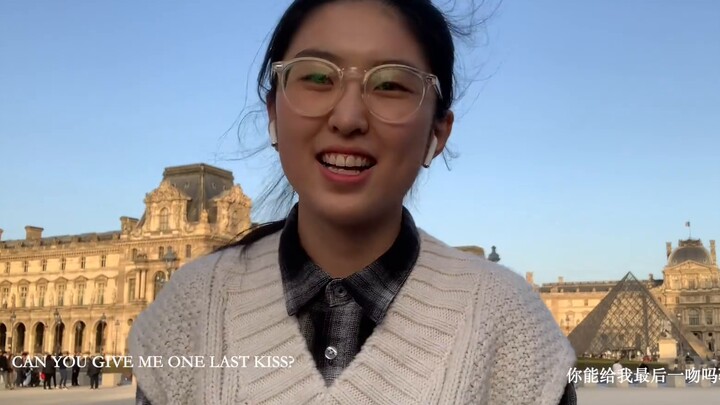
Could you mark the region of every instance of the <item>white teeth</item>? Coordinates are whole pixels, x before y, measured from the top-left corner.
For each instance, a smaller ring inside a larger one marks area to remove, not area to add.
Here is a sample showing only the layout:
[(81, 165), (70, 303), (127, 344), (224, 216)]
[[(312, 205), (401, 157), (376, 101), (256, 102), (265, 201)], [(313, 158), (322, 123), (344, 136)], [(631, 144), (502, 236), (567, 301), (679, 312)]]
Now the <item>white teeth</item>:
[(354, 176), (361, 174), (361, 170), (347, 169), (340, 168), (332, 166), (331, 166), (327, 168), (329, 169), (328, 170), (334, 173), (345, 175), (349, 175)]
[(333, 166), (350, 168), (367, 167), (371, 166), (370, 160), (362, 156), (342, 154), (332, 153), (325, 153), (321, 155), (321, 160), (325, 163)]

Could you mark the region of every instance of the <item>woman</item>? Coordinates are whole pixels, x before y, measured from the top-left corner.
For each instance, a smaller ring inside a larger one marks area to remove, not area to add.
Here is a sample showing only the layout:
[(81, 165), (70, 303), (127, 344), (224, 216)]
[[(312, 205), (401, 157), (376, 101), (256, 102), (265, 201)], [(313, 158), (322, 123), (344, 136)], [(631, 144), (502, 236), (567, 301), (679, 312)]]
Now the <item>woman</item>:
[(54, 358), (50, 353), (46, 354), (44, 366), (42, 370), (45, 376), (43, 383), (43, 389), (52, 389), (57, 387), (56, 378), (56, 363)]
[[(204, 368), (135, 368), (141, 403), (168, 404), (266, 403), (271, 404), (337, 403), (452, 404), (559, 404), (567, 383), (567, 373), (576, 357), (541, 300), (521, 278), (507, 269), (449, 247), (416, 227), (403, 202), (421, 170), (443, 151), (452, 129), (454, 47), (450, 28), (443, 15), (427, 0), (296, 0), (284, 14), (271, 39), (258, 83), (267, 106), (269, 137), (298, 201), (285, 220), (256, 228), (237, 243), (183, 267), (135, 323), (129, 340), (132, 356), (204, 356)], [(212, 368), (231, 356), (249, 356), (245, 365)]]

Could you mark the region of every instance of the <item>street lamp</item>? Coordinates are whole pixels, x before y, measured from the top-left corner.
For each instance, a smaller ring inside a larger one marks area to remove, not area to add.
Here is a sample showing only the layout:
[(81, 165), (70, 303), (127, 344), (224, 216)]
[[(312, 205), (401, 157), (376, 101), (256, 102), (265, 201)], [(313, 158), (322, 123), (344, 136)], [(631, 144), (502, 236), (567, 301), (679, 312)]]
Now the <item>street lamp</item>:
[(167, 252), (164, 257), (165, 265), (166, 263), (166, 268), (168, 275), (168, 281), (176, 267), (176, 263), (178, 259), (171, 247), (169, 247)]

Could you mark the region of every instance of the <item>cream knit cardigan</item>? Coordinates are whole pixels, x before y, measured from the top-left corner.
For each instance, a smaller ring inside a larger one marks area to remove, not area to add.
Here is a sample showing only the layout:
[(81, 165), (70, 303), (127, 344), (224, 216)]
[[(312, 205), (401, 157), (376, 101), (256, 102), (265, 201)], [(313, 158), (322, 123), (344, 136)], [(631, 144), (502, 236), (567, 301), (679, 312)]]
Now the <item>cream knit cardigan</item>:
[[(530, 404), (557, 405), (567, 383), (567, 373), (574, 363), (576, 355), (540, 298), (522, 278), (508, 269), (471, 254), (450, 247), (421, 231), (421, 251), (413, 271), (389, 309), (382, 323), (378, 325), (352, 363), (330, 387), (326, 387), (310, 353), (295, 317), (287, 316), (278, 261), (279, 232), (264, 238), (245, 250), (232, 248), (197, 259), (176, 272), (157, 298), (135, 321), (129, 337), (130, 351), (136, 366), (133, 371), (141, 388), (153, 405), (174, 404), (479, 404)], [(256, 367), (253, 356), (292, 356), (295, 362), (289, 367)], [(205, 367), (170, 367), (171, 356), (203, 356)], [(139, 367), (139, 356), (162, 356), (163, 368)], [(239, 360), (236, 367), (214, 367), (230, 356), (250, 356), (244, 368)]]

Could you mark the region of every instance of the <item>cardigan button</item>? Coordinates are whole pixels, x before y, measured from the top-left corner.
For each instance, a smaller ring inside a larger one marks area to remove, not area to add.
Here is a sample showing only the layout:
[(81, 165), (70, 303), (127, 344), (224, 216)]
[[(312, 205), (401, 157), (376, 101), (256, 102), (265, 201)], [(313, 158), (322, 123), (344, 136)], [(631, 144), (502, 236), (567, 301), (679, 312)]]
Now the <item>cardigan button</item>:
[(336, 348), (332, 346), (328, 346), (325, 351), (325, 356), (327, 359), (332, 360), (336, 358), (338, 353), (337, 349)]

